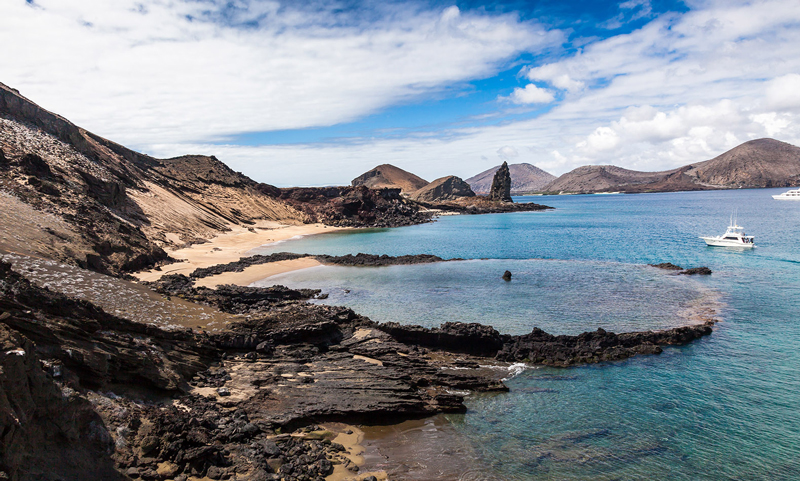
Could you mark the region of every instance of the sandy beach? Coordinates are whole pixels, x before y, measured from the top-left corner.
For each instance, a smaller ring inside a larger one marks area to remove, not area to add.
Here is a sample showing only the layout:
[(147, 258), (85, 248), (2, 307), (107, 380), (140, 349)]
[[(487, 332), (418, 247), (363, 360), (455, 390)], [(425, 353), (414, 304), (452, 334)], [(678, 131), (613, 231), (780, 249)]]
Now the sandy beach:
[[(271, 221), (262, 221), (250, 227), (232, 226), (232, 230), (215, 237), (204, 243), (167, 251), (172, 257), (181, 261), (164, 267), (160, 270), (149, 270), (133, 274), (139, 281), (154, 281), (167, 274), (182, 274), (187, 275), (196, 269), (235, 261), (247, 256), (249, 251), (262, 245), (284, 241), (297, 237), (338, 231), (344, 229), (319, 224), (289, 225)], [(245, 286), (253, 282), (276, 274), (319, 265), (316, 260), (309, 258), (299, 259), (253, 266), (242, 272), (221, 274), (200, 280), (198, 286), (213, 287), (222, 284), (235, 284)]]

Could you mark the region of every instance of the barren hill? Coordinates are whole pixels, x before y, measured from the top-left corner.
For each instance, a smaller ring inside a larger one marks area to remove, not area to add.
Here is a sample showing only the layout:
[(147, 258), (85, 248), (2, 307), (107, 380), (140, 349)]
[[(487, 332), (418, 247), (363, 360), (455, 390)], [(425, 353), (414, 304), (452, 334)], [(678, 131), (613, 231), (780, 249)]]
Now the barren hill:
[(388, 188), (400, 188), (401, 192), (408, 193), (414, 192), (427, 185), (427, 181), (411, 173), (390, 164), (382, 164), (372, 169), (357, 177), (351, 182), (352, 186), (364, 186), (375, 189)]
[(594, 166), (590, 165), (577, 168), (563, 175), (546, 185), (542, 190), (558, 192), (588, 192), (616, 190), (621, 186), (627, 186), (652, 183), (660, 180), (675, 171), (655, 172), (642, 172), (630, 170), (610, 165)]
[[(556, 177), (541, 169), (531, 164), (526, 163), (510, 164), (509, 169), (512, 182), (511, 189), (511, 193), (515, 195), (542, 190), (544, 186), (555, 179)], [(494, 175), (500, 167), (499, 165), (465, 180), (471, 187), (474, 192), (478, 194), (487, 194), (489, 193)]]
[(776, 140), (766, 138), (746, 142), (710, 160), (691, 165), (686, 174), (696, 179), (699, 183), (730, 188), (747, 187), (787, 187), (797, 185), (800, 181), (800, 147)]
[(199, 240), (227, 230), (234, 225), (252, 225), (258, 220), (275, 220), (300, 224), (307, 216), (268, 194), (273, 187), (258, 183), (230, 169), (214, 157), (186, 156), (170, 159), (157, 159), (138, 153), (86, 131), (57, 115), (45, 110), (7, 86), (0, 84), (0, 223), (3, 233), (0, 237), (0, 250), (43, 256), (106, 272), (119, 273), (143, 268), (166, 258), (162, 246)]
[(557, 192), (600, 192), (604, 191), (653, 192), (738, 188), (785, 187), (800, 185), (800, 148), (774, 139), (760, 139), (746, 142), (713, 159), (662, 172), (640, 172), (613, 166), (583, 166), (568, 172), (546, 186), (543, 190)]

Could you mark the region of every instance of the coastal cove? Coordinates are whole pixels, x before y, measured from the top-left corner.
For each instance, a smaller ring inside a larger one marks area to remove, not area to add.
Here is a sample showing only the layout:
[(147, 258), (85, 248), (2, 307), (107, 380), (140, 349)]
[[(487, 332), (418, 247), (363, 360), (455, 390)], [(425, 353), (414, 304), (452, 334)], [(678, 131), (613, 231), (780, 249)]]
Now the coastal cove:
[[(686, 267), (709, 266), (713, 275), (681, 280), (715, 294), (721, 320), (710, 335), (683, 347), (667, 348), (659, 356), (637, 356), (624, 361), (569, 368), (532, 368), (507, 381), (508, 393), (468, 395), (466, 414), (445, 414), (417, 424), (398, 426), (390, 437), (385, 430), (366, 430), (366, 469), (387, 469), (392, 479), (690, 479), (792, 479), (799, 468), (800, 425), (794, 408), (800, 400), (800, 381), (793, 372), (800, 358), (794, 346), (800, 341), (800, 328), (795, 321), (800, 302), (800, 283), (793, 274), (800, 262), (796, 244), (784, 241), (800, 235), (800, 206), (774, 202), (770, 196), (782, 190), (778, 189), (600, 196), (592, 195), (534, 197), (535, 201), (557, 208), (549, 212), (444, 217), (432, 224), (399, 228), (325, 234), (257, 249), (250, 253), (267, 254), (280, 251), (338, 255), (365, 253), (397, 255), (432, 254), (445, 258), (492, 259), (439, 264), (434, 269), (458, 271), (460, 265), (487, 264), (486, 282), (505, 283), (499, 278), (507, 264), (520, 282), (521, 265), (606, 265), (647, 273), (646, 264), (668, 262)], [(323, 266), (267, 279), (265, 283), (312, 286), (314, 270), (359, 269), (364, 289), (380, 294), (382, 283), (371, 282), (394, 270), (403, 282), (411, 283), (415, 273), (434, 266), (402, 266), (387, 268), (344, 268)], [(698, 236), (722, 232), (733, 209), (738, 209), (739, 223), (755, 236), (757, 248), (750, 252), (706, 247)], [(402, 306), (383, 306), (396, 321), (403, 322)], [(459, 320), (459, 312), (440, 314), (441, 322)], [(651, 300), (643, 297), (641, 312), (623, 307), (641, 318)], [(496, 301), (475, 295), (472, 302), (492, 305)], [(482, 324), (497, 325), (501, 319), (485, 318)], [(586, 293), (587, 311), (595, 299)], [(347, 305), (346, 295), (336, 300)], [(339, 288), (346, 289), (347, 276)]]

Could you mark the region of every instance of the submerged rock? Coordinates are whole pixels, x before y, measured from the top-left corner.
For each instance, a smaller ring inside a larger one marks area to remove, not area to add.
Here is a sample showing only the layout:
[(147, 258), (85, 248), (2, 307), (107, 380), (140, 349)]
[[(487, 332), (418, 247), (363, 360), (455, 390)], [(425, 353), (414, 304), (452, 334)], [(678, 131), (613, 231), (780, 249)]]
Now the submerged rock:
[(687, 269), (679, 273), (685, 275), (708, 275), (712, 274), (711, 268), (706, 267), (697, 267), (693, 268)]

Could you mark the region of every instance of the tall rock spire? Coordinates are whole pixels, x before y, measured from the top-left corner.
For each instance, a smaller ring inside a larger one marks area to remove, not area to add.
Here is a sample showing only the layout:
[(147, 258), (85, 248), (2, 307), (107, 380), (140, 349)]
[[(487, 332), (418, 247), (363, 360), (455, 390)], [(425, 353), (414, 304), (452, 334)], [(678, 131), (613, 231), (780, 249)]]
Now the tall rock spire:
[(497, 200), (507, 202), (513, 202), (510, 194), (511, 186), (511, 178), (507, 162), (504, 161), (501, 167), (497, 171), (493, 179), (491, 189), (488, 197), (493, 200)]

